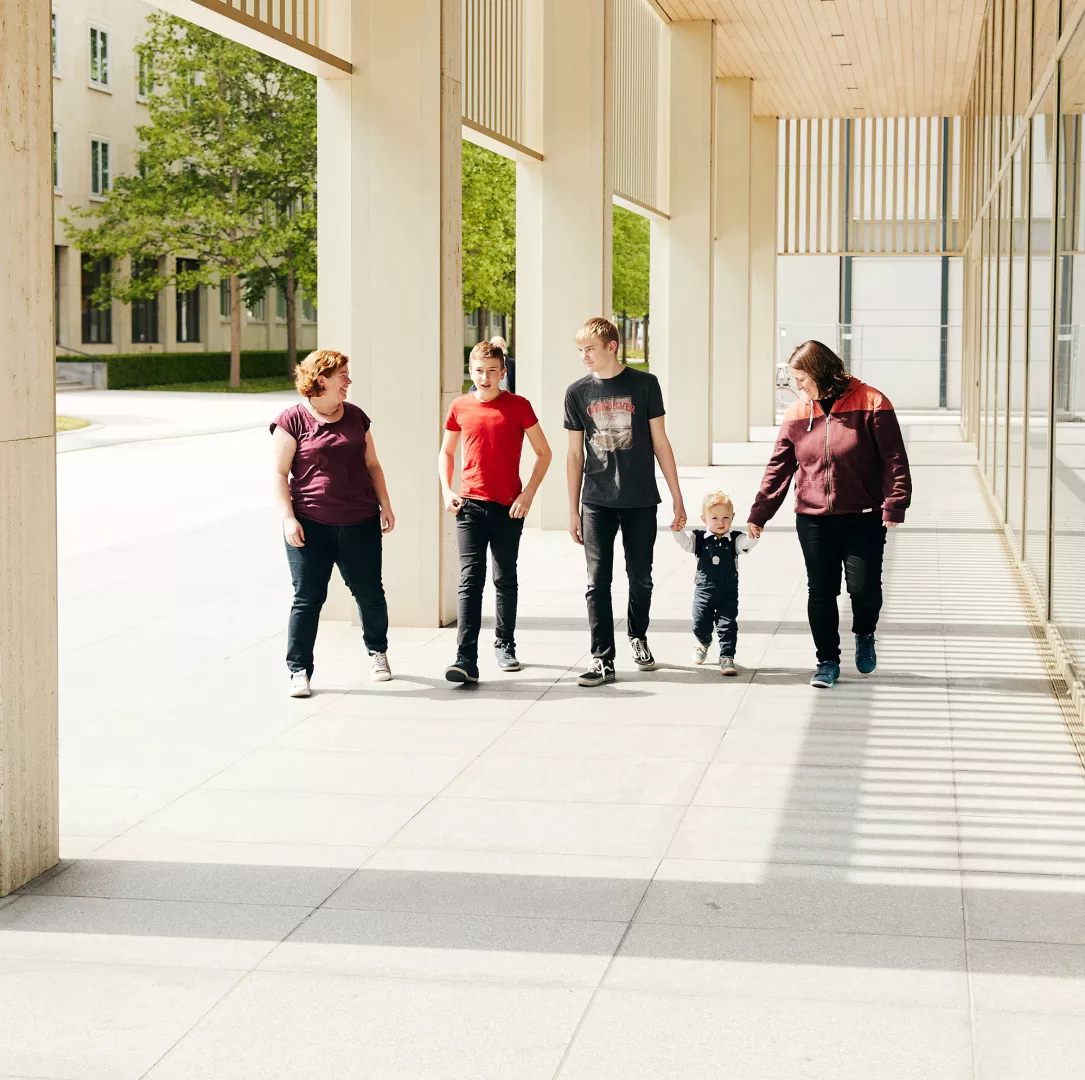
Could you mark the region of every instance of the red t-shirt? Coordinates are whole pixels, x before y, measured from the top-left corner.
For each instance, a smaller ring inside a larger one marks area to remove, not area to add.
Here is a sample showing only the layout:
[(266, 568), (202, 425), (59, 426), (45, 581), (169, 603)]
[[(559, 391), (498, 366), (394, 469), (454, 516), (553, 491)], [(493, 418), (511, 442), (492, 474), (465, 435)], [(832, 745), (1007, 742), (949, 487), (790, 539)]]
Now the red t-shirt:
[(294, 438), (297, 444), (291, 468), (290, 485), (291, 500), (296, 516), (329, 525), (350, 525), (366, 521), (378, 515), (379, 506), (365, 460), (367, 433), (370, 427), (370, 419), (359, 407), (344, 401), (344, 414), (337, 422), (320, 424), (302, 403), (287, 408), (269, 425), (272, 433), (277, 425)]
[(462, 395), (451, 403), (445, 425), (446, 430), (462, 432), (461, 496), (510, 506), (521, 492), (520, 461), (524, 432), (539, 423), (528, 399), (510, 392), (503, 392), (489, 402), (482, 402), (473, 394)]

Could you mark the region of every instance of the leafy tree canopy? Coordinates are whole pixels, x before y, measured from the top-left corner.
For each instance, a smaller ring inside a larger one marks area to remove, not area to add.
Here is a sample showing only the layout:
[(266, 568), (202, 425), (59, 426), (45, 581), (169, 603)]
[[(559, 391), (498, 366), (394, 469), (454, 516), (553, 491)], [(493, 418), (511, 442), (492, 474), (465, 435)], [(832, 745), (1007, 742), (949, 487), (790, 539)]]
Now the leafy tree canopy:
[(515, 163), (495, 153), (465, 141), (463, 145), (462, 192), (463, 309), (470, 312), (481, 306), (504, 314), (513, 312), (515, 304), (516, 233), (515, 228)]
[(648, 219), (619, 206), (613, 206), (613, 221), (612, 308), (617, 313), (624, 313), (633, 317), (642, 317), (648, 313), (649, 305), (650, 225)]

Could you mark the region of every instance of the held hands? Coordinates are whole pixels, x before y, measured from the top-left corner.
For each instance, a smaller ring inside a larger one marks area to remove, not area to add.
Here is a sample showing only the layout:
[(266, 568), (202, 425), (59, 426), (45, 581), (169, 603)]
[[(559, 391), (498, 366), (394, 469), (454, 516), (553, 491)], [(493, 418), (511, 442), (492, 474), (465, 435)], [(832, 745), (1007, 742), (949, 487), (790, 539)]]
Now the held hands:
[(890, 521), (883, 522), (887, 527), (891, 528), (895, 528), (903, 524), (902, 522)]
[(304, 531), (299, 521), (295, 518), (291, 517), (283, 520), (283, 529), (284, 537), (288, 545), (299, 548), (303, 547), (305, 543)]
[(674, 517), (670, 527), (674, 531), (679, 531), (686, 527), (687, 521), (687, 515), (682, 501), (677, 501), (673, 503)]
[(531, 507), (533, 500), (533, 493), (523, 490), (517, 497), (510, 508), (509, 514), (510, 518), (517, 519), (525, 518)]
[(749, 522), (746, 527), (747, 535), (752, 539), (758, 539), (762, 534), (763, 530), (762, 526), (756, 525)]

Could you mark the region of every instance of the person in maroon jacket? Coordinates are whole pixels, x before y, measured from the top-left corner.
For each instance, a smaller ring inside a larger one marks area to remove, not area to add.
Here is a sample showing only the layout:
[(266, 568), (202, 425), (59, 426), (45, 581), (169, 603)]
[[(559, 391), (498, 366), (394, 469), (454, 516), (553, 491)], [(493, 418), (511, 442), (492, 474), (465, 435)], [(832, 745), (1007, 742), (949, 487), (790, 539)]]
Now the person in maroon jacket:
[(875, 633), (882, 602), (882, 562), (887, 529), (903, 523), (911, 498), (911, 478), (904, 442), (892, 404), (882, 393), (848, 374), (841, 359), (825, 345), (812, 339), (797, 347), (788, 363), (801, 397), (787, 411), (757, 496), (747, 518), (749, 536), (756, 538), (781, 505), (794, 475), (796, 479), (796, 528), (806, 564), (808, 580), (808, 617), (817, 652), (817, 668), (810, 685), (824, 689), (833, 686), (840, 676), (839, 597), (842, 571), (852, 604), (856, 667), (861, 674), (871, 674), (876, 668)]

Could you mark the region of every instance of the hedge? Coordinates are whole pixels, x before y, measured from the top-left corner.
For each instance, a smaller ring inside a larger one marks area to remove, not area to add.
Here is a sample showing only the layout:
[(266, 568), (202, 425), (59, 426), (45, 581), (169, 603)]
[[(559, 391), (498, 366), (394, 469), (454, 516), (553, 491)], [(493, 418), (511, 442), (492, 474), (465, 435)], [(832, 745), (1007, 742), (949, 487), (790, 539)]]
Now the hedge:
[[(107, 366), (107, 385), (110, 390), (179, 383), (207, 382), (228, 379), (230, 371), (230, 352), (202, 352), (164, 353), (109, 354), (84, 358), (89, 361), (105, 362)], [(286, 351), (241, 351), (241, 378), (264, 377), (289, 374), (289, 365)], [(71, 361), (72, 357), (57, 357), (58, 360)]]

